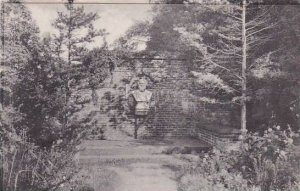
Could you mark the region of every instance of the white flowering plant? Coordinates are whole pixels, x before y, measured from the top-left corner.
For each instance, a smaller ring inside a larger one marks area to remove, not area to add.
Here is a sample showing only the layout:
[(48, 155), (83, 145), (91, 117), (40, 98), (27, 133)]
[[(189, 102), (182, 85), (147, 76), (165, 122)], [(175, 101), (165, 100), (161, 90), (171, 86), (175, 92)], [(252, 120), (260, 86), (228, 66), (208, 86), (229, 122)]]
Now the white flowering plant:
[[(229, 149), (220, 150), (215, 148), (208, 153), (202, 155), (199, 163), (195, 166), (190, 167), (181, 178), (180, 187), (183, 190), (210, 190), (217, 189), (223, 191), (231, 190), (242, 191), (266, 191), (299, 190), (300, 186), (299, 166), (300, 156), (297, 152), (297, 146), (295, 146), (294, 141), (300, 134), (292, 131), (290, 127), (289, 127), (282, 131), (280, 126), (275, 126), (265, 131), (263, 134), (255, 133), (245, 133), (239, 137), (239, 141), (235, 144), (234, 149), (229, 150)], [(201, 188), (195, 183), (194, 179), (197, 179), (202, 184)], [(193, 179), (193, 182), (189, 181)]]
[(289, 125), (285, 130), (281, 130), (281, 127), (276, 125), (264, 131), (263, 135), (259, 135), (259, 133), (249, 133), (240, 137), (240, 143), (238, 152), (235, 153), (236, 161), (234, 168), (241, 172), (248, 181), (249, 184), (260, 186), (264, 190), (291, 190), (293, 186), (299, 183), (297, 179), (297, 171), (296, 167), (300, 165), (297, 162), (299, 158), (297, 151), (297, 147), (293, 141), (299, 137), (299, 133), (294, 133)]

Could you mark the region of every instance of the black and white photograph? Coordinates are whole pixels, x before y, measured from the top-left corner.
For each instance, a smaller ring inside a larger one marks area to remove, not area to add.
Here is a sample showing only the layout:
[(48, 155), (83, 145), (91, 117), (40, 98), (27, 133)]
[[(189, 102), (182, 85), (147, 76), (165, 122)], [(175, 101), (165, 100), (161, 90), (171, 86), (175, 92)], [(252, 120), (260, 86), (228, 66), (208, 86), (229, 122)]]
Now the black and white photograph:
[(0, 107), (0, 191), (300, 191), (300, 0), (1, 0)]

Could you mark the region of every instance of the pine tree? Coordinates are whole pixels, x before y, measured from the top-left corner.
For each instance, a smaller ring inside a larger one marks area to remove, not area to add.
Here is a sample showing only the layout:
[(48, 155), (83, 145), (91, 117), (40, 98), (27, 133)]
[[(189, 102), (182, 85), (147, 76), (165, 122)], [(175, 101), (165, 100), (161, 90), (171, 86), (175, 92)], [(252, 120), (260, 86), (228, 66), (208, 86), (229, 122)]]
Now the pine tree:
[(241, 107), (241, 127), (242, 131), (246, 131), (246, 103), (249, 98), (247, 86), (247, 80), (253, 61), (253, 52), (270, 39), (271, 35), (267, 36), (267, 32), (275, 28), (276, 24), (271, 18), (270, 14), (272, 11), (272, 6), (261, 6), (248, 3), (244, 0), (240, 5), (234, 4), (226, 5), (229, 3), (223, 0), (219, 5), (211, 6), (200, 5), (195, 8), (199, 13), (213, 15), (215, 19), (208, 23), (203, 22), (197, 23), (189, 23), (178, 27), (177, 30), (182, 34), (181, 38), (195, 48), (198, 53), (197, 63), (201, 65), (198, 70), (193, 72), (194, 76), (197, 77), (199, 83), (214, 93), (214, 97), (220, 96), (230, 98), (232, 102), (239, 104)]
[(78, 74), (80, 66), (84, 57), (88, 53), (87, 45), (93, 42), (95, 37), (105, 37), (105, 30), (96, 30), (94, 27), (93, 22), (100, 17), (95, 13), (86, 13), (83, 6), (79, 6), (74, 4), (73, 2), (69, 2), (69, 3), (65, 5), (67, 12), (58, 12), (58, 16), (52, 25), (59, 31), (59, 35), (55, 35), (54, 39), (56, 46), (54, 51), (59, 64), (58, 63), (60, 73), (60, 77), (64, 84), (62, 88), (65, 98), (65, 110), (63, 118), (63, 123), (65, 128), (69, 122), (68, 119), (77, 110), (73, 108), (74, 104), (72, 104), (70, 99), (72, 92), (76, 91), (76, 84), (78, 81), (76, 76)]
[(94, 28), (93, 22), (100, 18), (96, 13), (85, 13), (84, 6), (80, 6), (70, 3), (65, 5), (67, 12), (58, 12), (58, 18), (54, 21), (53, 26), (58, 29), (59, 33), (55, 40), (57, 41), (59, 56), (64, 56), (63, 53), (66, 53), (65, 57), (69, 66), (76, 63), (82, 61), (82, 57), (85, 55), (88, 50), (86, 47), (89, 43), (93, 42), (93, 38), (106, 35), (104, 30), (98, 30)]

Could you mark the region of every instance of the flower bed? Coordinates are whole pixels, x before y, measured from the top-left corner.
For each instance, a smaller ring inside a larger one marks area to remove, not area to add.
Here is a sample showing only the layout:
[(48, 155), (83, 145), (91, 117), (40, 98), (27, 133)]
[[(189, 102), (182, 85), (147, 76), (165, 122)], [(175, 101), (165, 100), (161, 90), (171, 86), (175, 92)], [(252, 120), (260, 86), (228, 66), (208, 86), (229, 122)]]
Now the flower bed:
[(183, 174), (180, 178), (180, 182), (179, 186), (181, 191), (230, 191), (234, 190), (239, 191), (280, 191), (284, 190), (295, 191), (300, 189), (300, 183), (299, 162), (300, 156), (298, 150), (298, 146), (295, 146), (294, 141), (300, 134), (293, 132), (289, 127), (285, 130), (281, 130), (279, 126), (275, 126), (265, 131), (263, 137), (256, 133), (249, 133), (238, 138), (241, 140), (235, 143), (235, 147), (225, 150), (221, 150), (215, 149), (202, 157), (201, 162), (184, 169)]

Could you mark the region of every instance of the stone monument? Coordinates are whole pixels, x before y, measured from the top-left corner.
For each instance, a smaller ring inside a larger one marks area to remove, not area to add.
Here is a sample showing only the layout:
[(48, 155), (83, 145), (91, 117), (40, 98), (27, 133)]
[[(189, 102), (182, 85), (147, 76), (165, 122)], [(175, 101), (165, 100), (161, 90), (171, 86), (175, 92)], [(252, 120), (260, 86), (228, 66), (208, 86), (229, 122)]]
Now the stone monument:
[(138, 89), (131, 92), (128, 98), (129, 104), (134, 115), (135, 121), (134, 138), (137, 139), (137, 132), (139, 128), (140, 125), (139, 122), (144, 121), (147, 116), (149, 112), (150, 108), (150, 104), (152, 96), (152, 92), (146, 89), (148, 83), (147, 80), (142, 78), (143, 79), (139, 79), (138, 84)]

